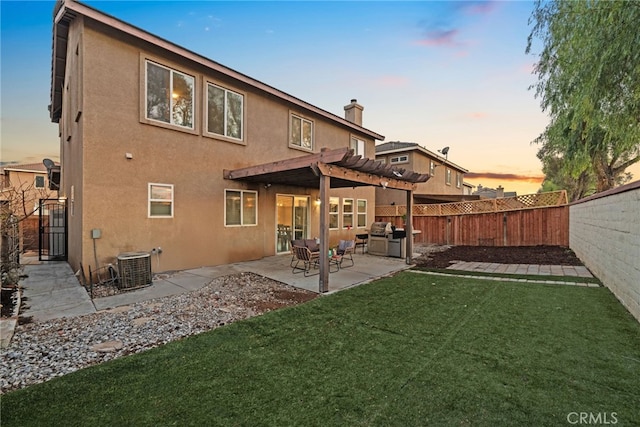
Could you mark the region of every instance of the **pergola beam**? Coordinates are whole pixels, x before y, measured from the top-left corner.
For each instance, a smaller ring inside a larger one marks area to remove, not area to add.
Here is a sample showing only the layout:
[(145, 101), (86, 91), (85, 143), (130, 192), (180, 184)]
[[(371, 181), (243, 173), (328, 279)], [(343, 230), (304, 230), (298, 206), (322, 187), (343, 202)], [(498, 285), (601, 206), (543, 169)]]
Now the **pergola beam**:
[(322, 163), (318, 163), (312, 167), (318, 170), (322, 175), (372, 186), (381, 186), (385, 188), (404, 190), (406, 191), (410, 190), (412, 191), (416, 189), (417, 185), (413, 183), (392, 178), (384, 177), (370, 173), (360, 171), (329, 164)]

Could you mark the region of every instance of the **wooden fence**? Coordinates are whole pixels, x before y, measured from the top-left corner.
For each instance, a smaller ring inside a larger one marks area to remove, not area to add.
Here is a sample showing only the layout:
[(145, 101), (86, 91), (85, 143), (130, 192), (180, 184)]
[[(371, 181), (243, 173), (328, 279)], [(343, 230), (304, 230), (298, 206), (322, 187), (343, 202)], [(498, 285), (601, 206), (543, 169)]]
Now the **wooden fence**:
[[(566, 198), (566, 191), (554, 192), (500, 199), (488, 199), (470, 202), (463, 202), (434, 205), (415, 205), (413, 211), (413, 229), (422, 231), (415, 236), (415, 242), (426, 244), (488, 246), (526, 246), (547, 245), (569, 247), (569, 209)], [(406, 206), (376, 206), (376, 221), (390, 222), (399, 228), (403, 226), (403, 216), (406, 212)]]

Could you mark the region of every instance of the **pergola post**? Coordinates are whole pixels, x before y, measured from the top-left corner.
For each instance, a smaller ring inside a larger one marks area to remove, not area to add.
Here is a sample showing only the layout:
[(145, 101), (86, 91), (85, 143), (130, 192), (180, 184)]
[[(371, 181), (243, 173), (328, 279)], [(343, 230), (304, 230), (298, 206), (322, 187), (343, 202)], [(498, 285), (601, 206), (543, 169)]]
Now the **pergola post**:
[(413, 238), (413, 222), (412, 218), (413, 196), (413, 190), (406, 190), (406, 222), (405, 226), (406, 238), (406, 264), (412, 264)]
[(322, 293), (328, 292), (329, 288), (329, 260), (328, 256), (329, 244), (329, 205), (330, 177), (320, 173), (319, 197), (321, 202), (320, 209), (320, 237), (319, 276), (319, 292)]

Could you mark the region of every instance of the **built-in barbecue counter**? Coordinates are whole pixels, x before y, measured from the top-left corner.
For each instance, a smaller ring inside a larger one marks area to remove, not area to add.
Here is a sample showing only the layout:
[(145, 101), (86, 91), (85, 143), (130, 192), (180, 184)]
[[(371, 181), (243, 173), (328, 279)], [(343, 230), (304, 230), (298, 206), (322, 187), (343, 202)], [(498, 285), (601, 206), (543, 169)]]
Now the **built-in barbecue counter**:
[[(406, 231), (403, 229), (397, 229), (388, 222), (375, 222), (370, 226), (368, 241), (368, 253), (372, 255), (402, 258), (406, 258)], [(413, 235), (421, 233), (421, 230), (414, 230)]]

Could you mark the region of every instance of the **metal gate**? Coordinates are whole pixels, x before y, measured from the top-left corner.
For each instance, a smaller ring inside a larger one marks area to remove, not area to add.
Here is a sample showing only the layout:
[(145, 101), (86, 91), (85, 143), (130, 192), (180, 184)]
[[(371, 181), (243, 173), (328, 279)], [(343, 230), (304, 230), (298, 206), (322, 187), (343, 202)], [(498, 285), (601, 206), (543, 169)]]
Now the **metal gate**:
[(65, 202), (57, 199), (39, 199), (39, 260), (44, 261), (67, 261), (67, 223), (66, 206)]

